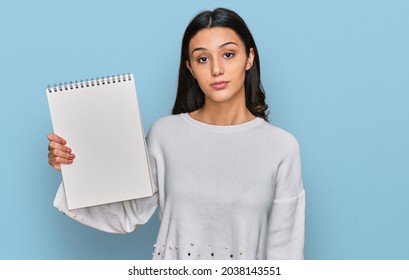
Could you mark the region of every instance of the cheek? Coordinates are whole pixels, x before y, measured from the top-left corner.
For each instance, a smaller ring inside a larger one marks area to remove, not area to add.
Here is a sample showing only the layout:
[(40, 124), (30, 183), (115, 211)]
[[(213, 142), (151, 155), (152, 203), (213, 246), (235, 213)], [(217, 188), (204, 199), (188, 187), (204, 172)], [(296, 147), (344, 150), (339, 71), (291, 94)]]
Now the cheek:
[(244, 79), (246, 71), (246, 65), (242, 63), (237, 63), (233, 65), (232, 66), (231, 64), (229, 68), (226, 68), (226, 69), (229, 74), (230, 78), (232, 78), (240, 81)]
[(208, 80), (206, 80), (202, 78), (203, 79), (196, 79), (197, 82), (201, 90), (205, 93), (208, 91), (209, 82), (206, 81)]
[(197, 81), (200, 84), (204, 83), (209, 77), (208, 72), (209, 70), (204, 67), (194, 67), (192, 70), (193, 74), (194, 72), (194, 77)]
[(204, 67), (192, 67), (191, 69), (191, 73), (194, 79), (195, 79), (199, 86), (202, 91), (205, 92), (205, 88), (208, 83), (208, 78), (206, 78), (206, 75), (204, 71), (203, 70)]

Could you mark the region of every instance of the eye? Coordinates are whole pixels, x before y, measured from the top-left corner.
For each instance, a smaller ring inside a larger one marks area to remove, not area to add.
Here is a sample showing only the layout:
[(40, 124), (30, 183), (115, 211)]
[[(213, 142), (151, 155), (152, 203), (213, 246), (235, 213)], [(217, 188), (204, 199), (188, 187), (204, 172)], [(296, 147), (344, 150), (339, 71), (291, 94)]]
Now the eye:
[(233, 58), (235, 54), (232, 52), (228, 52), (224, 54), (224, 57), (228, 59), (232, 58), (232, 56)]
[(200, 63), (206, 63), (208, 61), (208, 57), (201, 57), (196, 60)]

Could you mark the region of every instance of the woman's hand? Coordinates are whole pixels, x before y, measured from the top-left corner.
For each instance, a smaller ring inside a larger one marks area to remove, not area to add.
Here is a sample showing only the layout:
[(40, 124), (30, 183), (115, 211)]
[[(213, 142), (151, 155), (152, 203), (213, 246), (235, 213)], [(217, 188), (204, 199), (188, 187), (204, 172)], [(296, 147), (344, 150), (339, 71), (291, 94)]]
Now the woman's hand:
[(48, 134), (48, 137), (47, 137), (50, 142), (48, 146), (49, 153), (48, 154), (48, 161), (51, 166), (56, 169), (60, 171), (61, 171), (61, 164), (71, 164), (73, 161), (75, 157), (70, 148), (65, 146), (67, 141), (55, 134)]

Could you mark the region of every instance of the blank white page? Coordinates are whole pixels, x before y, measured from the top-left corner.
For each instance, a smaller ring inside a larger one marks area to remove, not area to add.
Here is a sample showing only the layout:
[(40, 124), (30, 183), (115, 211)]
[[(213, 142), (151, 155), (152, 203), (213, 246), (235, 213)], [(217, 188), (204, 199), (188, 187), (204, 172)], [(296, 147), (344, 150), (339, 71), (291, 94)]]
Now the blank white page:
[(133, 75), (129, 74), (113, 77), (97, 79), (87, 82), (47, 88), (47, 93), (54, 132), (67, 140), (67, 146), (71, 148), (76, 157), (72, 165), (62, 165), (62, 175), (69, 209), (73, 209), (150, 196), (153, 194), (152, 181), (143, 128), (138, 107), (137, 97)]

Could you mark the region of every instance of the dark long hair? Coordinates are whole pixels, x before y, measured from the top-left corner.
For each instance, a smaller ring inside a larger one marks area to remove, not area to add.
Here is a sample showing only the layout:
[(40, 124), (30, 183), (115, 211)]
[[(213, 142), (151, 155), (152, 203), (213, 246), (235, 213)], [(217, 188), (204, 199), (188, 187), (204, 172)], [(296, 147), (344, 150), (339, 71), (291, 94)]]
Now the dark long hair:
[(174, 114), (185, 113), (194, 111), (202, 107), (205, 101), (204, 94), (196, 81), (186, 66), (186, 61), (189, 60), (189, 44), (191, 39), (202, 29), (214, 27), (224, 27), (232, 29), (241, 39), (245, 45), (247, 57), (252, 47), (254, 51), (254, 59), (252, 67), (246, 71), (245, 78), (245, 91), (246, 105), (249, 111), (254, 115), (267, 120), (267, 110), (268, 106), (265, 101), (265, 94), (261, 84), (260, 75), (260, 66), (258, 52), (255, 42), (251, 33), (243, 19), (236, 12), (223, 8), (218, 8), (213, 11), (204, 11), (195, 16), (187, 27), (184, 34), (182, 42), (177, 94), (174, 106), (172, 112)]

